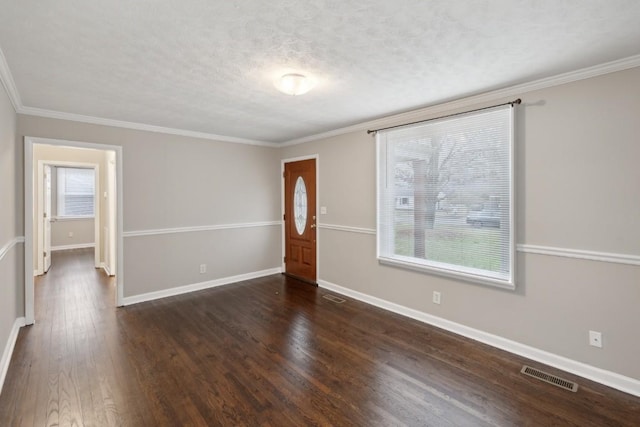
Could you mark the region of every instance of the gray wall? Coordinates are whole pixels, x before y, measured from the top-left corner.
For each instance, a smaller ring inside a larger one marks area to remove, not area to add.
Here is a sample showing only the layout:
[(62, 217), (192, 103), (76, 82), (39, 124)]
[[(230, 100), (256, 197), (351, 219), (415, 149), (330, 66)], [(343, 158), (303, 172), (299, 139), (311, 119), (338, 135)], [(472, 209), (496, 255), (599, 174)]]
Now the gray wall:
[[(376, 261), (376, 235), (319, 228), (319, 279), (547, 351), (640, 380), (638, 328), (640, 324), (640, 267), (628, 265), (519, 252), (517, 257), (518, 279), (516, 291), (507, 291), (380, 265)], [(640, 182), (640, 119), (640, 67), (625, 71), (523, 94), (524, 104), (517, 109), (517, 243), (640, 256), (640, 198), (637, 193)], [(319, 153), (319, 206), (327, 206), (327, 215), (320, 215), (320, 223), (374, 229), (376, 224), (375, 183), (375, 139), (363, 131), (283, 148), (282, 159)], [(588, 329), (603, 332), (604, 348), (599, 349), (588, 345)], [(435, 290), (442, 292), (442, 305), (433, 305), (430, 297)]]
[[(75, 245), (88, 245), (95, 244), (94, 218), (84, 219), (63, 219), (57, 218), (51, 225), (51, 245), (53, 250), (60, 249), (66, 246)], [(72, 232), (72, 236), (68, 235)]]
[[(22, 115), (18, 115), (18, 140), (21, 148), (23, 136), (61, 139), (123, 146), (124, 224), (125, 233), (186, 227), (252, 223), (279, 220), (279, 151), (273, 148), (211, 141), (192, 138)], [(280, 263), (280, 234), (277, 225), (245, 228), (124, 237), (124, 297), (131, 296), (278, 267)], [(207, 264), (207, 273), (199, 274), (199, 264)]]
[[(4, 248), (18, 237), (23, 235), (22, 230), (18, 230), (17, 213), (17, 198), (22, 189), (16, 177), (20, 168), (16, 166), (16, 148), (15, 144), (16, 126), (16, 114), (3, 86), (0, 83), (0, 248)], [(0, 356), (4, 350), (14, 323), (17, 318), (23, 316), (23, 251), (23, 243), (15, 245), (0, 258)]]

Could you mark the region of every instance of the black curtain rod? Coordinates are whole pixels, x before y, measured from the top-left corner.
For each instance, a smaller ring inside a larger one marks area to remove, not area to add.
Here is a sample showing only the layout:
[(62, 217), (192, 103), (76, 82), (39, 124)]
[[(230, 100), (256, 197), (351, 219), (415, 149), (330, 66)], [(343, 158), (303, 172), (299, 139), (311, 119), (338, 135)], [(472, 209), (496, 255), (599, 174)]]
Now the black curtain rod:
[(461, 112), (433, 118), (418, 121), (387, 127), (372, 130), (368, 130), (367, 133), (370, 134), (375, 133), (379, 131), (402, 127), (415, 124), (422, 123), (445, 118), (456, 116), (469, 113), (476, 112), (501, 106), (510, 105), (512, 106), (521, 104), (521, 99), (519, 98), (513, 101), (472, 110)]

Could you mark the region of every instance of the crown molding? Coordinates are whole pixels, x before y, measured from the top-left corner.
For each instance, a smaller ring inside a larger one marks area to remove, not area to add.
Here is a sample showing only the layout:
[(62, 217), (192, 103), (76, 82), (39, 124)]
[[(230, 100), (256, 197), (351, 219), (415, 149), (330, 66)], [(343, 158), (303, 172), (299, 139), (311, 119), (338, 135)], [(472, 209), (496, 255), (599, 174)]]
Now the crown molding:
[(24, 106), (12, 75), (2, 49), (0, 47), (0, 80), (6, 91), (16, 112), (20, 114), (65, 120), (108, 126), (153, 132), (197, 138), (202, 139), (270, 147), (279, 147), (277, 143), (220, 135), (210, 133), (193, 131), (118, 120), (82, 115), (32, 107)]
[(75, 114), (31, 107), (20, 107), (17, 112), (20, 114), (71, 121), (137, 130), (175, 135), (218, 141), (270, 147), (279, 147), (277, 143), (228, 136), (208, 133), (146, 124)]
[(18, 91), (14, 81), (7, 62), (3, 52), (0, 47), (0, 80), (5, 89), (10, 100), (16, 112), (22, 107), (22, 102)]
[(492, 101), (505, 97), (518, 96), (524, 93), (560, 85), (640, 66), (640, 55), (633, 56), (578, 70), (509, 87), (482, 93), (446, 102), (438, 103), (419, 109), (380, 118), (333, 130), (303, 137), (279, 143), (248, 139), (195, 131), (97, 117), (24, 106), (1, 48), (0, 49), (0, 80), (5, 88), (16, 112), (20, 114), (130, 129), (175, 135), (225, 142), (238, 143), (276, 148), (290, 146), (354, 132), (387, 126), (393, 124), (412, 121), (440, 113)]
[(282, 147), (295, 145), (354, 132), (384, 127), (400, 123), (406, 123), (422, 119), (429, 116), (475, 105), (495, 101), (496, 99), (520, 96), (524, 93), (539, 90), (633, 68), (640, 66), (640, 55), (633, 56), (545, 78), (521, 84), (478, 94), (446, 102), (434, 104), (423, 108), (368, 121), (330, 131), (290, 140), (282, 143)]

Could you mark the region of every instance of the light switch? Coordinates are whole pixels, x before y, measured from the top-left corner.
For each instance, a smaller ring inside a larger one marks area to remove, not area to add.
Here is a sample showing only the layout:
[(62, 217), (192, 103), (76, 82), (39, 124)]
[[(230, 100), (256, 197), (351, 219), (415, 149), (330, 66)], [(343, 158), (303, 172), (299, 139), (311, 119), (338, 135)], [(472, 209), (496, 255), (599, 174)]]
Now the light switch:
[(321, 207), (320, 208), (320, 214), (325, 215), (323, 214), (327, 214), (327, 208), (323, 206)]

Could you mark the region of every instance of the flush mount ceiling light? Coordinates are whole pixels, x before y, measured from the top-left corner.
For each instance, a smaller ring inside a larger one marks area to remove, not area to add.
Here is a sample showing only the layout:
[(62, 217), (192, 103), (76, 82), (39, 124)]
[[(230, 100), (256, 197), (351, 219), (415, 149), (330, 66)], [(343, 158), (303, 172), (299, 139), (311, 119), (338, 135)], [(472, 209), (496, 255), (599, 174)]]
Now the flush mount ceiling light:
[(304, 75), (296, 73), (290, 73), (282, 76), (274, 82), (274, 86), (280, 91), (291, 96), (302, 95), (312, 89), (315, 84), (313, 80)]

